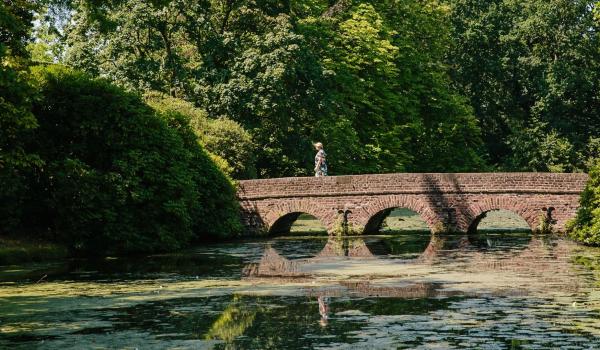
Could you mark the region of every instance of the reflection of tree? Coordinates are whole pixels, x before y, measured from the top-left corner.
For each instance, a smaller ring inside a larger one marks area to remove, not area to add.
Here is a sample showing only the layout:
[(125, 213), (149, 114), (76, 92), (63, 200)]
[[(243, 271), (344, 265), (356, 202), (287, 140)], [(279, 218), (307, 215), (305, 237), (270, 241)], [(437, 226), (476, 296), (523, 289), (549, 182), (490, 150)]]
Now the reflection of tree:
[(218, 339), (223, 340), (229, 343), (239, 336), (243, 335), (244, 333), (253, 323), (257, 313), (257, 309), (250, 309), (248, 305), (243, 302), (242, 297), (238, 295), (234, 295), (232, 303), (228, 305), (221, 315), (213, 324), (205, 336), (206, 339)]

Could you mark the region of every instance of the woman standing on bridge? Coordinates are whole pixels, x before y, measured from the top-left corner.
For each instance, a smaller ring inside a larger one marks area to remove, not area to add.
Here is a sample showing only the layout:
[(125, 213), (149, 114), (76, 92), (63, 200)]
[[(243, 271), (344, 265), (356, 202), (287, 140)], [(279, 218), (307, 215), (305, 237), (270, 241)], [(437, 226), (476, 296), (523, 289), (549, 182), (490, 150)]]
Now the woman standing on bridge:
[(320, 142), (318, 142), (314, 144), (314, 146), (317, 151), (317, 153), (315, 157), (315, 169), (314, 167), (315, 175), (316, 177), (327, 176), (327, 171), (326, 154), (323, 148), (323, 144)]

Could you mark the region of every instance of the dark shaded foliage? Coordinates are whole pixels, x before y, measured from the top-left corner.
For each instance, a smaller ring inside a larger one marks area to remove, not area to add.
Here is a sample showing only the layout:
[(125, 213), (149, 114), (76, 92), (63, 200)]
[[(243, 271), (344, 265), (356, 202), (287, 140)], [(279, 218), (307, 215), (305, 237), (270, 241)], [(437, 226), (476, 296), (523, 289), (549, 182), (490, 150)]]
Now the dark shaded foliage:
[(137, 96), (126, 92), (102, 79), (91, 79), (86, 75), (58, 67), (36, 69), (36, 84), (42, 97), (34, 103), (33, 112), (38, 118), (39, 126), (27, 147), (37, 151), (45, 165), (36, 169), (31, 178), (32, 187), (25, 205), (24, 223), (31, 232), (50, 232), (51, 239), (67, 244), (72, 248), (101, 253), (110, 252), (171, 250), (185, 246), (191, 240), (235, 234), (240, 230), (233, 187), (226, 177), (219, 171), (199, 144), (185, 116), (172, 114), (158, 115)]

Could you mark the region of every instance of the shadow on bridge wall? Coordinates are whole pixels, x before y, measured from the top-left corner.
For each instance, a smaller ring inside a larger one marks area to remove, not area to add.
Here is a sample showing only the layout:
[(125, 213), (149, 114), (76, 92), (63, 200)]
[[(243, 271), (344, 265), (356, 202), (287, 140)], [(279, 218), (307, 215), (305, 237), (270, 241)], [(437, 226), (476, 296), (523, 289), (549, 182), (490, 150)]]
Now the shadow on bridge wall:
[[(425, 196), (429, 205), (436, 213), (442, 225), (437, 232), (458, 232), (473, 233), (477, 231), (477, 227), (488, 212), (496, 210), (506, 210), (515, 213), (525, 220), (532, 232), (537, 231), (541, 217), (550, 223), (555, 222), (550, 215), (555, 208), (533, 208), (525, 204), (523, 199), (519, 199), (518, 195), (507, 198), (499, 196), (492, 198), (481, 199), (469, 197), (462, 189), (456, 174), (424, 174), (425, 190), (433, 192)], [(450, 185), (450, 189), (444, 189), (440, 183), (440, 179)]]
[[(423, 178), (426, 188), (422, 189), (428, 193), (425, 198), (429, 205), (436, 214), (438, 218), (438, 226), (435, 228), (434, 233), (441, 232), (453, 232), (460, 231), (457, 219), (457, 211), (454, 202), (446, 196), (439, 183), (439, 179), (435, 176), (431, 174), (424, 174)], [(455, 175), (453, 174), (442, 174), (453, 185), (453, 189), (459, 197), (462, 192)]]
[(243, 225), (247, 230), (246, 234), (263, 234), (267, 233), (269, 228), (261, 216), (258, 206), (254, 203), (250, 201), (241, 201), (240, 210), (240, 217)]

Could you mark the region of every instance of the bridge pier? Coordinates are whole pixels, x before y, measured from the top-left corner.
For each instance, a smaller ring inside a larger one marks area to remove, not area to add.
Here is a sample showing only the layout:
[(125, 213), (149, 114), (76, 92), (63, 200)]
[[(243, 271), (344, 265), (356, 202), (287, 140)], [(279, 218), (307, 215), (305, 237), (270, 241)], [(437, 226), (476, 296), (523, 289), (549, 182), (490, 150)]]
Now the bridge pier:
[(313, 178), (306, 177), (240, 181), (238, 191), (244, 224), (249, 232), (284, 233), (300, 213), (307, 213), (319, 219), (331, 234), (339, 231), (340, 227), (345, 227), (349, 233), (359, 234), (377, 232), (386, 216), (395, 208), (407, 208), (419, 214), (433, 232), (467, 232), (474, 229), (487, 212), (500, 209), (512, 211), (524, 218), (532, 230), (536, 230), (542, 220), (552, 220), (554, 229), (559, 232), (564, 231), (567, 220), (574, 216), (579, 205), (579, 197), (588, 179), (587, 174), (527, 173), (472, 173), (450, 174), (407, 174), (362, 175)]

